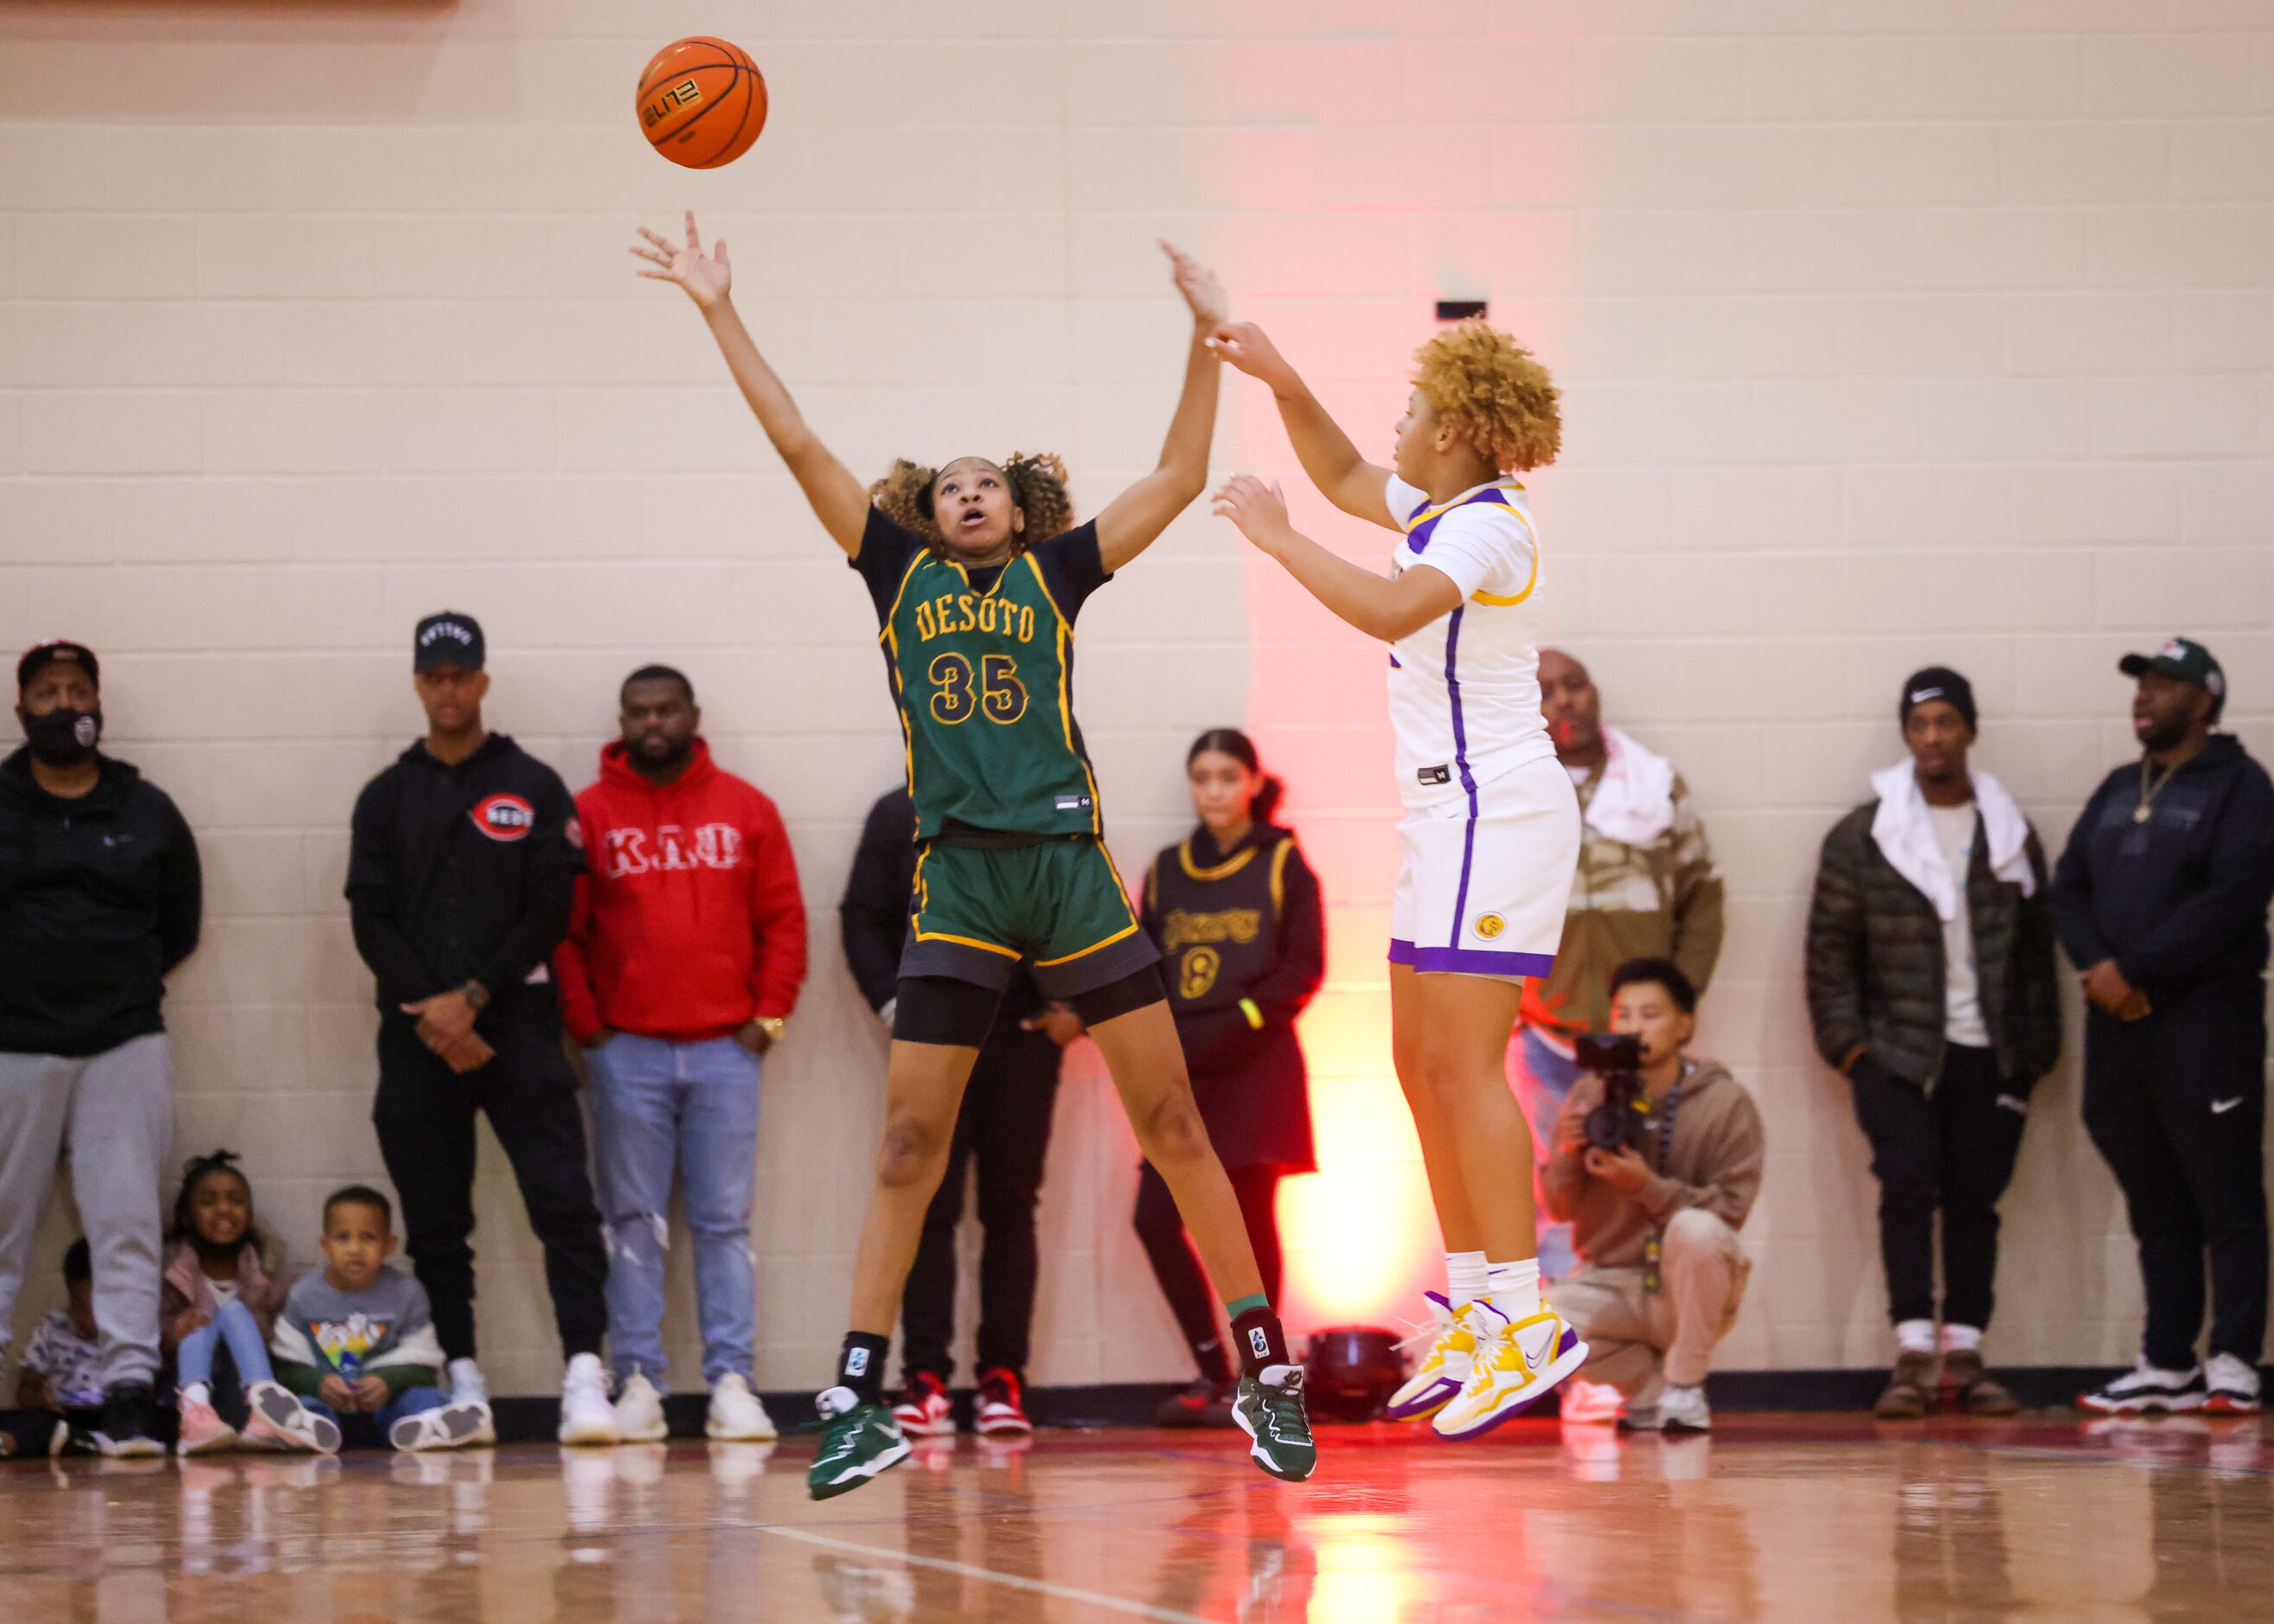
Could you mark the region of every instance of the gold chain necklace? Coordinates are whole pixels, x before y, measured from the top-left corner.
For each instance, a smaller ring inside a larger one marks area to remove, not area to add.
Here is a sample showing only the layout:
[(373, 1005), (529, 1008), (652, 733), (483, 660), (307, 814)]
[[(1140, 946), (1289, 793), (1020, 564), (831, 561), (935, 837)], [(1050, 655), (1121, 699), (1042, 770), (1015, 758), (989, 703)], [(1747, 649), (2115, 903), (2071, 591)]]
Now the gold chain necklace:
[(2165, 770), (2162, 777), (2157, 779), (2151, 787), (2149, 781), (2150, 758), (2143, 754), (2141, 770), (2141, 795), (2132, 816), (2135, 824), (2144, 824), (2150, 821), (2152, 801), (2169, 783), (2177, 771), (2178, 763)]

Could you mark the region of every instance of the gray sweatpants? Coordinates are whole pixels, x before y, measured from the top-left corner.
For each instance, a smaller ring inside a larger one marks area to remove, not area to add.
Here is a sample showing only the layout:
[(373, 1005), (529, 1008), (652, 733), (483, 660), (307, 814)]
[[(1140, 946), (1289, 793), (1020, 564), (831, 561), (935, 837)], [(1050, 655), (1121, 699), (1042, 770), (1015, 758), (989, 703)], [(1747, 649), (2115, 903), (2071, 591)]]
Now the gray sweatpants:
[(4, 1352), (35, 1229), (52, 1192), (60, 1154), (69, 1150), (77, 1207), (92, 1252), (94, 1314), (99, 1328), (103, 1385), (153, 1381), (160, 1365), (158, 1312), (162, 1273), (160, 1184), (173, 1120), (169, 1051), (166, 1034), (154, 1033), (86, 1058), (0, 1052), (0, 1350)]

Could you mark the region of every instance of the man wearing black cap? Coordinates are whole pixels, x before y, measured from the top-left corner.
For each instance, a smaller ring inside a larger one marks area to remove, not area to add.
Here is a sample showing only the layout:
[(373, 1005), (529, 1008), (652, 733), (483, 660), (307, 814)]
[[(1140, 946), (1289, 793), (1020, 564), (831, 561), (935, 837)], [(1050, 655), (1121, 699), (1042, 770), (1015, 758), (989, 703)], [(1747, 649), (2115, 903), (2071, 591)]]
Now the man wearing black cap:
[[(2153, 654), (2126, 655), (2118, 669), (2137, 680), (2131, 717), (2142, 756), (2112, 771), (2082, 811), (2056, 870), (2052, 902), (2059, 932), (2088, 997), (2083, 1119), (2124, 1192), (2145, 1285), (2147, 1320), (2137, 1368), (2079, 1401), (2101, 1413), (2185, 1410), (2248, 1415), (2260, 1410), (2258, 1365), (2268, 1305), (2269, 1231), (2263, 1175), (2268, 905), (2274, 895), (2274, 782), (2233, 736), (2214, 733), (2227, 696), (2223, 669), (2199, 643), (2175, 637)], [(2199, 1367), (2193, 1351), (2204, 1319), (2206, 1253), (2210, 1282), (2210, 1362)]]
[[(1999, 782), (1968, 762), (1978, 725), (1975, 695), (1963, 675), (1939, 665), (1915, 673), (1901, 689), (1897, 711), (1910, 758), (1871, 776), (1876, 798), (1846, 816), (1825, 839), (1807, 930), (1807, 993), (1817, 1047), (1848, 1078), (1880, 1187), (1879, 1222), (1898, 1358), (1875, 1412), (1883, 1419), (1918, 1419), (1937, 1404), (1973, 1414), (2011, 1415), (2018, 1404), (1985, 1371), (1980, 1345), (1992, 1312), (2000, 1199), (2014, 1170), (2033, 1084), (2057, 1062), (2060, 1043), (2058, 980), (2042, 851), (2033, 828)], [(1944, 1289), (1937, 1327), (1933, 1237), (1939, 1208)]]
[(17, 714), (28, 742), (0, 763), (0, 1354), (4, 1354), (33, 1234), (51, 1192), (59, 1154), (70, 1145), (76, 1203), (89, 1241), (105, 1402), (101, 1447), (116, 1455), (160, 1453), (150, 1433), (153, 1383), (159, 1366), (160, 1184), (173, 1117), (169, 1049), (162, 1012), (165, 978), (196, 946), (201, 919), (201, 875), (194, 838), (172, 801), (131, 766), (98, 750), (102, 722), (97, 657), (84, 645), (58, 641), (34, 647), (19, 660)]
[(358, 950), (378, 980), (380, 1083), (373, 1115), (384, 1160), (402, 1200), (408, 1252), (430, 1299), (456, 1398), (487, 1401), (475, 1355), (472, 1234), (476, 1110), (485, 1112), (511, 1162), (531, 1222), (544, 1248), (547, 1282), (568, 1365), (562, 1392), (562, 1442), (617, 1441), (599, 1352), (606, 1325), (606, 1252), (587, 1169), (584, 1132), (547, 961), (567, 930), (582, 855), (573, 801), (557, 774), (505, 736), (486, 732), (479, 707), (488, 688), (482, 630), (471, 616), (445, 611), (419, 622), (414, 643), (414, 680), (430, 729), (364, 789), (354, 810), (347, 893)]

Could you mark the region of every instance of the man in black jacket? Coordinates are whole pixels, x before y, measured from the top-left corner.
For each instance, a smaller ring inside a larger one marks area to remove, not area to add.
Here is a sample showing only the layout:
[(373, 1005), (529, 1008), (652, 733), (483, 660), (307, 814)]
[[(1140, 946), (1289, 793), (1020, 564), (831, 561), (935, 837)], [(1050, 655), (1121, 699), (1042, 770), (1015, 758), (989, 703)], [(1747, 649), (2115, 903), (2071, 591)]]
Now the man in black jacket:
[(34, 1231), (50, 1195), (60, 1153), (69, 1145), (77, 1207), (89, 1240), (105, 1401), (101, 1444), (109, 1455), (152, 1455), (152, 1385), (159, 1365), (160, 1184), (172, 1124), (169, 1054), (162, 1011), (165, 978), (198, 944), (202, 876), (193, 837), (171, 800), (129, 765), (99, 752), (102, 718), (97, 657), (83, 645), (58, 641), (28, 650), (17, 665), (18, 716), (28, 742), (0, 763), (0, 1354), (4, 1354)]
[[(967, 1169), (976, 1162), (978, 1215), (983, 1229), (975, 1423), (981, 1433), (1015, 1434), (1031, 1430), (1022, 1401), (1039, 1264), (1034, 1218), (1049, 1145), (1063, 1048), (1083, 1030), (1072, 1012), (1046, 1004), (1023, 974), (1006, 996), (967, 1086), (941, 1184), (927, 1211), (918, 1252), (904, 1289), (902, 1319), (905, 1390), (894, 1410), (904, 1432), (921, 1436), (953, 1433), (947, 1384), (952, 1374), (957, 1229), (962, 1214)], [(840, 908), (843, 944), (855, 982), (889, 1028), (907, 930), (916, 858), (914, 804), (904, 787), (881, 797), (867, 817)]]
[[(2138, 1367), (2079, 1402), (2102, 1413), (2195, 1410), (2248, 1415), (2260, 1410), (2258, 1365), (2268, 1305), (2269, 1234), (2263, 1168), (2268, 902), (2274, 897), (2274, 783), (2233, 736), (2213, 733), (2227, 697), (2223, 669), (2200, 643), (2175, 637), (2154, 654), (2126, 655), (2119, 670), (2138, 680), (2131, 716), (2143, 756), (2112, 771), (2085, 806), (2055, 871), (2054, 919), (2088, 997), (2083, 1114), (2089, 1131), (2124, 1191), (2144, 1282), (2148, 1316)], [(2210, 1274), (2210, 1360), (2198, 1367), (2194, 1349), (2203, 1322), (2205, 1253)]]
[[(1937, 1402), (1977, 1415), (2011, 1415), (2019, 1405), (1985, 1371), (1980, 1345), (1992, 1310), (2000, 1200), (2016, 1163), (2030, 1091), (2059, 1055), (2059, 988), (2043, 854), (2034, 829), (1993, 776), (1969, 764), (1978, 715), (1968, 679), (1946, 666), (1914, 673), (1899, 693), (1898, 717), (1910, 757), (1872, 776), (1875, 797), (1840, 822), (1825, 839), (1807, 929), (1807, 994), (1817, 1048), (1848, 1079), (1880, 1188), (1878, 1220), (1898, 1357), (1875, 1411), (1884, 1420), (1919, 1419)], [(1937, 1327), (1933, 1245), (1940, 1210), (1943, 1294)]]
[(378, 981), (380, 1081), (373, 1115), (383, 1158), (402, 1201), (409, 1257), (429, 1297), (456, 1398), (487, 1401), (475, 1355), (472, 1188), (476, 1157), (475, 1112), (485, 1112), (511, 1163), (531, 1224), (544, 1247), (547, 1282), (568, 1367), (562, 1391), (561, 1441), (606, 1444), (618, 1440), (599, 1353), (605, 1331), (606, 1249), (587, 1169), (585, 1134), (547, 961), (568, 928), (582, 853), (573, 800), (558, 775), (505, 736), (486, 732), (479, 705), (488, 688), (482, 631), (470, 616), (446, 612), (420, 621), (414, 646), (414, 680), (430, 731), (364, 789), (354, 808), (347, 891), (357, 947)]

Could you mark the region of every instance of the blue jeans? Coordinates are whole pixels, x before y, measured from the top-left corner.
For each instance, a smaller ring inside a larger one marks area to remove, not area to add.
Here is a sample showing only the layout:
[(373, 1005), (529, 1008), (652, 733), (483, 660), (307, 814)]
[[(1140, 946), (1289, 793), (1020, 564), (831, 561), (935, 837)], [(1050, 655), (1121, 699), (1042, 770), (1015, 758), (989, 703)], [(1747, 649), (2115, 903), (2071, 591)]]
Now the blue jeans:
[(762, 1061), (731, 1037), (685, 1043), (621, 1033), (586, 1056), (591, 1085), (597, 1187), (610, 1249), (606, 1294), (612, 1358), (620, 1379), (643, 1372), (660, 1388), (667, 1365), (662, 1336), (668, 1212), (674, 1168), (683, 1175), (685, 1213), (692, 1236), (704, 1377), (711, 1384), (728, 1374), (750, 1378), (755, 1342), (754, 1261), (748, 1237), (754, 1191)]
[(239, 1300), (221, 1304), (213, 1320), (183, 1338), (176, 1350), (178, 1384), (211, 1383), (216, 1347), (226, 1344), (239, 1383), (244, 1386), (275, 1379), (257, 1317)]
[(1574, 1060), (1559, 1052), (1529, 1026), (1519, 1029), (1516, 1048), (1515, 1081), (1519, 1100), (1532, 1129), (1535, 1169), (1535, 1208), (1539, 1267), (1543, 1279), (1560, 1279), (1570, 1274), (1577, 1266), (1570, 1224), (1549, 1220), (1540, 1195), (1539, 1170), (1543, 1169), (1553, 1147), (1555, 1124), (1579, 1072)]
[(343, 1415), (316, 1398), (302, 1397), (301, 1403), (308, 1410), (334, 1420), (341, 1428), (343, 1444), (355, 1447), (387, 1447), (390, 1430), (401, 1419), (442, 1407), (449, 1402), (448, 1395), (435, 1387), (414, 1387), (398, 1394), (375, 1412), (357, 1411)]

